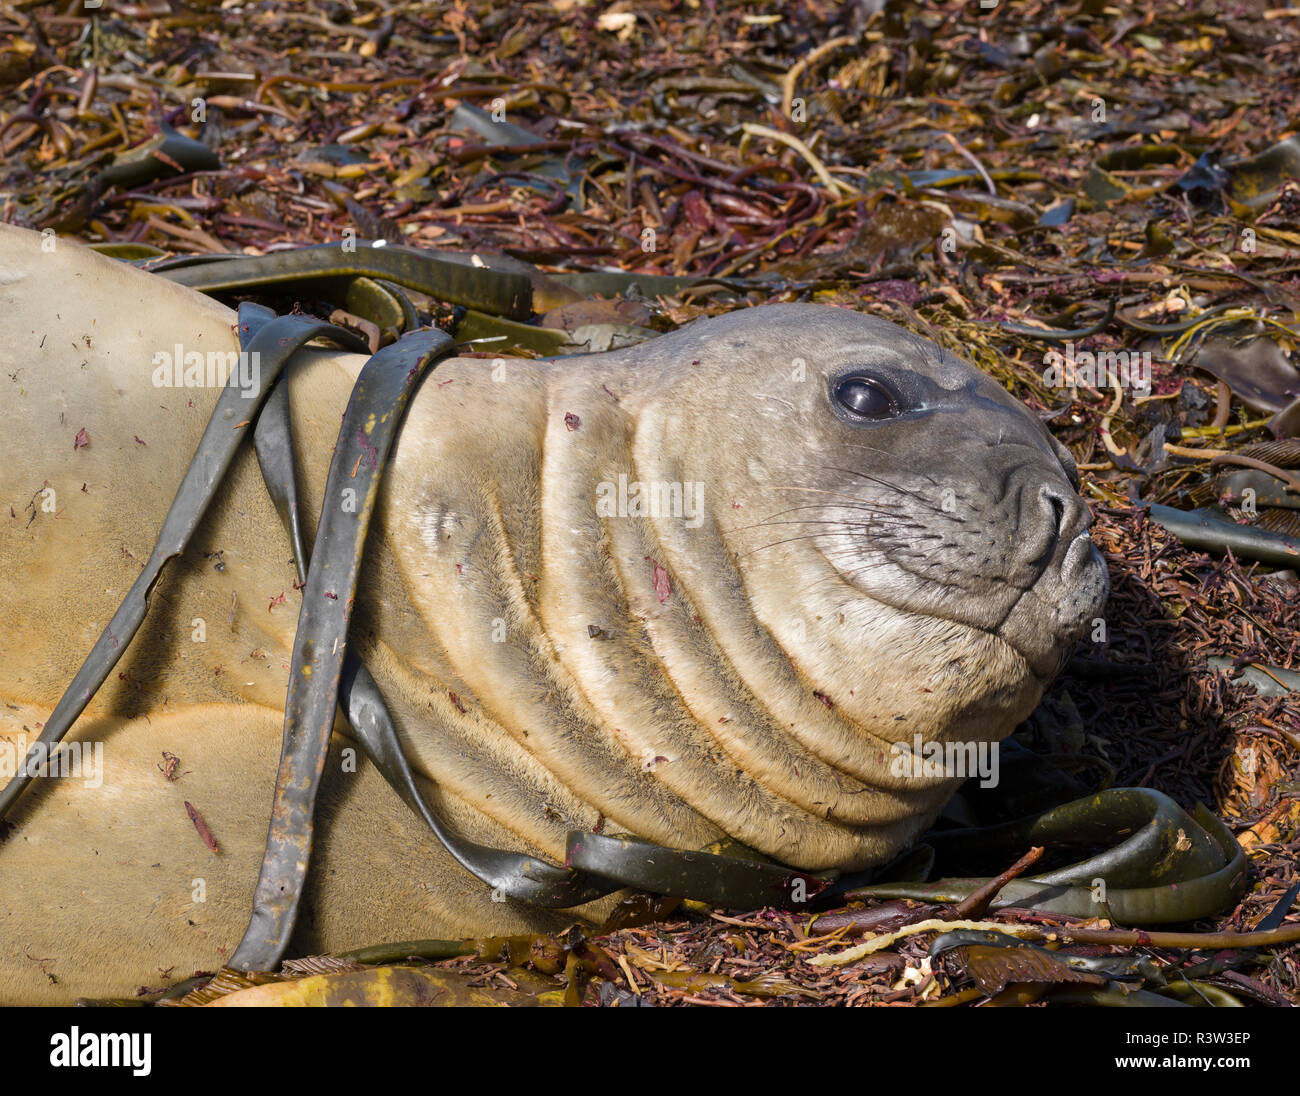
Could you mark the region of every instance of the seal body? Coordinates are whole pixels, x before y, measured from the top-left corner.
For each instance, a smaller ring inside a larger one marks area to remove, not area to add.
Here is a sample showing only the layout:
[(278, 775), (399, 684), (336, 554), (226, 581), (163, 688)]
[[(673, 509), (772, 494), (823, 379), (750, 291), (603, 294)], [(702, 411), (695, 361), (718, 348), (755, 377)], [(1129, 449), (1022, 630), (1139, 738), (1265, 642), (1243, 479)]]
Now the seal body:
[[(561, 859), (569, 829), (629, 832), (668, 846), (696, 849), (727, 837), (801, 869), (862, 868), (894, 856), (931, 822), (961, 777), (900, 769), (900, 743), (996, 743), (1027, 715), (1106, 595), (1106, 577), (1062, 451), (1024, 407), (968, 364), (884, 321), (838, 308), (779, 304), (706, 320), (624, 351), (545, 361), (461, 357), (441, 364), (413, 398), (381, 490), (348, 639), (380, 684), (425, 792), (469, 839)], [(245, 928), (266, 833), (298, 602), (290, 551), (248, 446), (184, 557), (164, 571), (145, 625), (69, 737), (84, 762), (81, 774), (37, 781), (12, 812), (0, 841), (0, 999), (12, 1002), (129, 993), (223, 965)], [(0, 469), (0, 778), (39, 728), (140, 569), (220, 392), (158, 364), (238, 350), (233, 313), (215, 302), (62, 241), (47, 253), (36, 235), (0, 226), (0, 412), (10, 456)], [(453, 862), (360, 755), (340, 719), (322, 790), (310, 880), (292, 951), (340, 950), (391, 939), (550, 930), (600, 910), (543, 911), (500, 900)], [(306, 516), (317, 514), (340, 417), (363, 357), (311, 349), (289, 367), (295, 446)]]

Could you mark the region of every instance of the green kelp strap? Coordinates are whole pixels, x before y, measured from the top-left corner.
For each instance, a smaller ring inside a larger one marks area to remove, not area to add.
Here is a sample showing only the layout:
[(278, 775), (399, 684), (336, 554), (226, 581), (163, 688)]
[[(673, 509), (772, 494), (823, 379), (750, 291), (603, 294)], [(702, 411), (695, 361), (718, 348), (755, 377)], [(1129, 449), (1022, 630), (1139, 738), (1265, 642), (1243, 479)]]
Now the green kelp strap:
[(255, 256), (236, 254), (201, 254), (163, 257), (163, 253), (133, 245), (101, 245), (101, 250), (117, 258), (143, 260), (146, 270), (208, 294), (301, 286), (312, 280), (367, 277), (384, 280), (447, 302), (512, 320), (527, 321), (531, 315), (598, 294), (609, 297), (675, 295), (691, 290), (703, 295), (721, 292), (732, 298), (758, 285), (746, 280), (667, 276), (603, 269), (552, 274), (509, 256), (432, 250), (400, 246), (376, 246), (373, 241), (357, 240), (347, 251), (339, 244), (314, 245)]
[[(422, 796), (403, 751), (398, 734), (379, 687), (355, 653), (350, 650), (345, 653), (339, 691), (339, 703), (368, 758), (413, 811), (420, 815), (449, 853), (470, 873), (508, 897), (547, 907), (566, 907), (585, 903), (619, 888), (621, 884), (592, 877), (541, 861), (529, 855), (498, 850), (462, 839)], [(292, 543), (300, 584), (306, 582), (310, 557), (305, 548), (295, 478), (287, 386), (282, 379), (265, 404), (254, 431), (256, 451), (266, 485)]]
[[(990, 904), (990, 910), (1014, 906), (1079, 917), (1107, 916), (1118, 923), (1145, 925), (1194, 920), (1230, 907), (1245, 887), (1245, 857), (1229, 829), (1209, 811), (1198, 805), (1190, 816), (1165, 794), (1146, 788), (1113, 788), (1013, 823), (995, 827), (930, 834), (925, 839), (949, 857), (1004, 848), (1009, 856), (1032, 845), (1114, 842), (1105, 852), (1056, 871), (1010, 881)], [(853, 889), (843, 895), (845, 901), (866, 898), (910, 898), (934, 902), (959, 902), (989, 881), (984, 878), (948, 878), (929, 883), (881, 883)]]
[(186, 257), (151, 265), (151, 271), (174, 282), (209, 294), (343, 276), (364, 276), (383, 279), (448, 302), (515, 319), (528, 319), (532, 313), (533, 285), (528, 276), (511, 270), (491, 269), (490, 257), (477, 266), (469, 254), (425, 251), (399, 246), (377, 247), (365, 240), (346, 250), (339, 244), (316, 245), (257, 256)]
[(251, 922), (229, 965), (245, 970), (273, 970), (285, 950), (296, 919), (311, 853), (315, 802), (335, 715), (349, 625), (365, 539), (378, 494), (380, 478), (410, 394), (429, 366), (455, 348), (452, 339), (440, 330), (414, 333), (372, 356), (362, 368), (345, 411), (328, 476), (312, 560), (303, 592), (290, 671), (282, 750), (264, 859), (255, 893)]
[(1231, 551), (1235, 556), (1258, 560), (1277, 567), (1300, 568), (1300, 539), (1264, 529), (1236, 524), (1211, 511), (1205, 510), (1184, 511), (1154, 503), (1140, 503), (1149, 513), (1152, 520), (1158, 523), (1191, 549), (1222, 554)]
[(149, 560), (52, 712), (39, 737), (31, 745), (23, 765), (0, 794), (0, 819), (5, 815), (34, 776), (39, 775), (52, 747), (62, 740), (127, 649), (145, 617), (155, 585), (166, 562), (183, 551), (208, 508), (245, 434), (243, 426), (254, 417), (283, 367), (295, 351), (312, 338), (326, 336), (351, 349), (365, 346), (350, 333), (306, 316), (285, 316), (268, 323), (244, 348), (258, 368), (251, 371), (256, 387), (250, 394), (241, 383), (241, 370), (233, 370), (162, 526)]
[(750, 909), (766, 906), (801, 908), (814, 899), (834, 879), (834, 873), (819, 875), (768, 861), (707, 852), (671, 849), (625, 835), (607, 835), (575, 831), (568, 836), (567, 864), (645, 891), (693, 899), (724, 907)]

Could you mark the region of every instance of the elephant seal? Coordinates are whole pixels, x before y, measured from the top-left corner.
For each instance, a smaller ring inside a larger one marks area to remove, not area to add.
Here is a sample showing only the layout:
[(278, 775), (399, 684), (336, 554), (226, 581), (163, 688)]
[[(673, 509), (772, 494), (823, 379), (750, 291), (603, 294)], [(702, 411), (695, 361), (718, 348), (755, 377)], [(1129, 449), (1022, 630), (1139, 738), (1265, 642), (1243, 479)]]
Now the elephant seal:
[[(626, 350), (554, 360), (449, 359), (413, 396), (380, 493), (349, 639), (381, 685), (423, 790), (470, 840), (561, 858), (569, 829), (626, 832), (683, 849), (731, 838), (799, 869), (859, 868), (889, 859), (930, 823), (961, 778), (896, 769), (898, 743), (996, 743), (1029, 713), (1108, 590), (1068, 455), (1025, 408), (969, 364), (883, 320), (839, 308), (797, 304), (754, 308), (703, 321)], [(83, 765), (34, 783), (5, 822), (0, 847), (0, 1000), (17, 1003), (130, 993), (223, 965), (248, 920), (272, 796), (298, 598), (289, 546), (246, 445), (186, 554), (162, 574), (146, 624), (68, 738)], [(236, 351), (233, 312), (209, 299), (61, 240), (48, 252), (37, 235), (0, 225), (0, 420), (8, 445), (0, 476), (0, 762), (13, 768), (140, 569), (224, 382), (167, 369), (168, 355)], [(575, 916), (501, 901), (453, 862), (344, 736), (336, 733), (319, 805), (314, 857), (293, 951), (340, 950), (389, 939), (554, 930)], [(288, 372), (304, 511), (317, 515), (338, 423), (363, 357), (313, 348), (297, 355)]]

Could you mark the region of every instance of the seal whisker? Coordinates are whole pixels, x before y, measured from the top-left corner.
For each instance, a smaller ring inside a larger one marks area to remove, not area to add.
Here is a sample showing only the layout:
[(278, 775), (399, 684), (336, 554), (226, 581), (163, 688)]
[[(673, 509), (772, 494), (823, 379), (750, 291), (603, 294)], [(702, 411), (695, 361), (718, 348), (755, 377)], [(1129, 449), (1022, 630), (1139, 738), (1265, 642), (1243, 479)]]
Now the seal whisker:
[(756, 547), (746, 552), (740, 553), (737, 558), (745, 558), (766, 549), (805, 540), (813, 540), (819, 537), (836, 535), (832, 533), (811, 533), (787, 538)]
[(782, 513), (803, 509), (824, 509), (831, 511), (838, 509), (843, 509), (849, 511), (859, 511), (887, 517), (892, 520), (905, 521), (911, 521), (905, 515), (877, 509), (873, 506), (865, 504), (856, 505), (842, 504), (830, 504), (824, 508), (814, 507), (796, 507)]
[(920, 492), (891, 482), (879, 477), (873, 476), (860, 470), (850, 469), (834, 466), (822, 466), (823, 470), (838, 472), (857, 477), (887, 488), (899, 494), (911, 496), (922, 501), (929, 501)]
[[(746, 528), (755, 529), (767, 526), (786, 525), (822, 524), (840, 527), (824, 532), (799, 535), (760, 546), (740, 554), (737, 558), (744, 558), (764, 549), (804, 540), (810, 540), (820, 537), (855, 535), (867, 535), (871, 537), (870, 543), (877, 545), (884, 543), (892, 545), (904, 543), (879, 536), (879, 528), (868, 523), (826, 519), (802, 519), (789, 521), (765, 521)], [(942, 534), (917, 532), (908, 537), (910, 541), (926, 539), (943, 540)], [(890, 519), (894, 525), (916, 530), (921, 528), (915, 523), (902, 518), (894, 518), (891, 514)], [(848, 552), (854, 550), (847, 547), (840, 551)], [(828, 553), (822, 552), (829, 559)]]
[[(859, 449), (868, 452), (881, 454), (887, 456), (889, 455), (889, 451), (878, 447), (865, 445), (858, 443), (849, 443), (845, 448)], [(913, 473), (920, 476), (928, 481), (936, 487), (940, 486), (939, 481), (928, 475), (919, 469), (914, 469)]]
[(784, 487), (774, 487), (775, 490), (802, 491), (839, 497), (848, 499), (854, 502), (859, 502), (863, 501), (857, 496), (841, 492), (797, 486), (788, 486)]
[[(860, 505), (852, 506), (845, 504), (835, 504), (835, 508), (867, 513), (895, 522), (905, 522), (909, 520), (902, 515), (880, 511), (868, 505)], [(787, 514), (803, 510), (824, 511), (825, 507), (809, 505), (810, 506), (791, 507), (773, 514), (752, 526), (746, 527), (736, 527), (740, 529), (757, 527), (771, 522), (775, 519)], [(845, 520), (839, 519), (827, 518), (826, 521)]]
[[(843, 519), (797, 519), (784, 521), (764, 521), (737, 531), (750, 531), (770, 526), (820, 524), (836, 527), (831, 532), (847, 534), (858, 532), (871, 532), (883, 527), (867, 521), (855, 521)], [(905, 521), (894, 523), (909, 528), (915, 528), (914, 524)]]

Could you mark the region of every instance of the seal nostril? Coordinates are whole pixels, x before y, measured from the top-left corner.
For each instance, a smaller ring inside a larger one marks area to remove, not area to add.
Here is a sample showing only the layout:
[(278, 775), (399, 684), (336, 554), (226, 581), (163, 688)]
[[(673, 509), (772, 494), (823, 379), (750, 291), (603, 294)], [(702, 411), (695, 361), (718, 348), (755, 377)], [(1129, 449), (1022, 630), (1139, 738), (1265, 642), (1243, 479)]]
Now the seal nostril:
[(1052, 509), (1054, 517), (1054, 527), (1058, 534), (1063, 530), (1066, 516), (1064, 504), (1060, 498), (1054, 494), (1048, 494), (1048, 502)]
[(1067, 537), (1075, 521), (1075, 509), (1067, 498), (1049, 484), (1042, 484), (1038, 495), (1046, 512), (1040, 510), (1041, 532), (1026, 544), (1026, 556), (1028, 565), (1037, 571), (1041, 571), (1049, 566), (1063, 539)]

